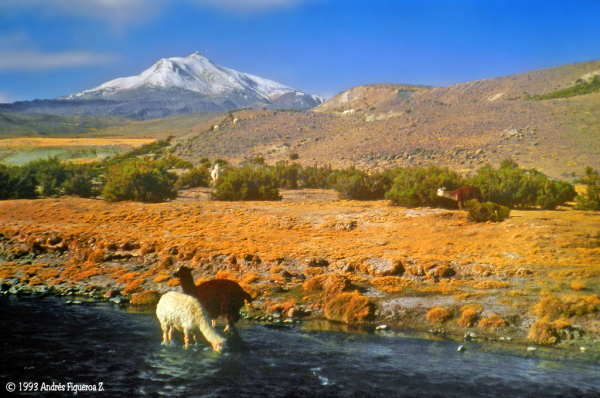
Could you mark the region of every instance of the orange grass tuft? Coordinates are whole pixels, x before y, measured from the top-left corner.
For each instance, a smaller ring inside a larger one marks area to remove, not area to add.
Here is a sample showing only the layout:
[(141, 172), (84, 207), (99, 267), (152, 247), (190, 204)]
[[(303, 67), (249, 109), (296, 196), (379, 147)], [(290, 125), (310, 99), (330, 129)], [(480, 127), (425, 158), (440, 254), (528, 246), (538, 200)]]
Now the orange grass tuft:
[(127, 295), (131, 294), (138, 291), (141, 287), (145, 280), (141, 279), (137, 279), (128, 283), (123, 290), (123, 293)]
[(509, 287), (509, 283), (500, 281), (491, 281), (487, 280), (489, 281), (483, 281), (478, 283), (472, 286), (476, 289), (482, 290), (493, 289), (500, 289), (507, 288)]
[(508, 324), (505, 320), (494, 314), (489, 317), (481, 320), (478, 324), (479, 328), (487, 330), (494, 331), (500, 328), (507, 326)]
[(261, 279), (263, 277), (262, 276), (255, 272), (250, 272), (243, 274), (243, 275), (240, 280), (240, 283), (246, 284), (250, 284), (255, 282)]
[(461, 308), (461, 317), (456, 321), (461, 327), (465, 328), (474, 326), (478, 321), (480, 317), (480, 314), (483, 310), (483, 306), (477, 304), (473, 305), (466, 305)]
[(160, 273), (162, 274), (160, 274), (154, 278), (154, 282), (157, 283), (161, 283), (165, 281), (169, 280), (170, 276), (166, 274)]
[(411, 286), (411, 281), (394, 276), (387, 276), (375, 278), (371, 280), (371, 284), (381, 290), (388, 293), (402, 292), (403, 288)]
[(146, 290), (136, 294), (132, 296), (131, 303), (132, 305), (143, 306), (153, 306), (157, 305), (160, 299), (161, 295), (158, 291), (154, 290)]
[(453, 317), (451, 312), (443, 308), (439, 307), (435, 307), (431, 309), (430, 309), (426, 315), (426, 318), (429, 322), (434, 323), (443, 323), (449, 320)]
[(334, 296), (325, 303), (323, 310), (325, 316), (328, 320), (350, 324), (360, 324), (374, 320), (376, 305), (367, 298), (355, 292), (353, 293), (341, 293)]
[(116, 280), (117, 283), (122, 283), (126, 284), (130, 283), (134, 280), (140, 276), (141, 275), (137, 272), (129, 272), (121, 276), (117, 279)]
[(220, 270), (216, 273), (215, 278), (216, 279), (225, 279), (233, 281), (237, 281), (238, 280), (237, 276), (226, 270)]

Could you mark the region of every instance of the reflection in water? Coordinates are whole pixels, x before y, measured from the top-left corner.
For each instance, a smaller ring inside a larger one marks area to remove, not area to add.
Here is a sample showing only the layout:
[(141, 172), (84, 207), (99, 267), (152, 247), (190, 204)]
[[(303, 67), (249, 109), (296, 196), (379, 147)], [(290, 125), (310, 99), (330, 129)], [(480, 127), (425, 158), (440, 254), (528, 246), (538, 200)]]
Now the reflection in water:
[(198, 344), (183, 350), (181, 335), (170, 345), (161, 345), (162, 335), (156, 316), (150, 312), (128, 312), (108, 303), (89, 302), (78, 305), (65, 305), (65, 301), (57, 298), (6, 297), (0, 297), (0, 328), (3, 359), (0, 371), (2, 388), (9, 382), (67, 383), (92, 384), (103, 382), (109, 397), (128, 396), (245, 397), (317, 396), (346, 397), (360, 396), (445, 397), (518, 397), (599, 396), (600, 365), (591, 363), (561, 362), (509, 356), (471, 349), (457, 354), (455, 342), (385, 337), (368, 334), (351, 334), (314, 330), (309, 323), (305, 327), (270, 327), (260, 324), (240, 325), (237, 334), (229, 334), (226, 349), (218, 354), (207, 345)]

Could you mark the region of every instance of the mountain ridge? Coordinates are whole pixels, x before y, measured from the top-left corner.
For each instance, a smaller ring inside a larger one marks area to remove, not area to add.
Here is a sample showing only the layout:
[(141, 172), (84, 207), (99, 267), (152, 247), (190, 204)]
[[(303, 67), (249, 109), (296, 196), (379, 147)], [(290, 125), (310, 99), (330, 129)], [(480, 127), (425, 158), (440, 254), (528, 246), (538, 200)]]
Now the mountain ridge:
[(147, 119), (182, 114), (209, 112), (223, 112), (250, 107), (257, 108), (307, 110), (323, 102), (323, 97), (307, 94), (271, 80), (240, 72), (216, 64), (197, 52), (185, 58), (163, 58), (137, 76), (125, 77), (114, 79), (94, 88), (49, 100), (19, 102), (11, 104), (0, 104), (0, 111), (35, 113), (45, 113), (59, 115), (100, 115), (128, 117), (138, 119)]

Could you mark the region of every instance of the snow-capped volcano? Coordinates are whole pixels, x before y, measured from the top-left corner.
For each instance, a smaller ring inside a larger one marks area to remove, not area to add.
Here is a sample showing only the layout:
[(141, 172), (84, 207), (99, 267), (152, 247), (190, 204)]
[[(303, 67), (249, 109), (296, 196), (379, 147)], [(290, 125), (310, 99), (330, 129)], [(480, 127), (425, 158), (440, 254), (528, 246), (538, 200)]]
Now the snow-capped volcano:
[(226, 111), (246, 107), (261, 107), (285, 109), (309, 109), (323, 102), (323, 98), (303, 93), (292, 88), (276, 82), (223, 67), (212, 62), (197, 52), (185, 58), (174, 58), (162, 59), (138, 76), (120, 78), (110, 81), (92, 89), (58, 98), (56, 99), (69, 101), (102, 100), (128, 102), (126, 108), (131, 108), (132, 102), (144, 103), (145, 108), (136, 113), (136, 117), (148, 118), (146, 112), (151, 112), (151, 117), (167, 115), (157, 108), (156, 100), (169, 110), (167, 114), (182, 113), (190, 113), (206, 111)]

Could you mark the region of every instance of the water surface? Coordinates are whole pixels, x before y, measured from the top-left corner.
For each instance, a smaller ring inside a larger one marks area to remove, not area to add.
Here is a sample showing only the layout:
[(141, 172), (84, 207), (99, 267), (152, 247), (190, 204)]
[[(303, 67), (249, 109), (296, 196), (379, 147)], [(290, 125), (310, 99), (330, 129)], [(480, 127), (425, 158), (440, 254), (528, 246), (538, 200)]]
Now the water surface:
[[(162, 331), (154, 313), (131, 313), (111, 303), (95, 302), (67, 305), (64, 299), (2, 296), (0, 300), (0, 330), (2, 353), (0, 369), (0, 388), (4, 393), (7, 383), (26, 383), (102, 385), (104, 392), (79, 391), (77, 397), (159, 397), (304, 397), (315, 396), (338, 397), (600, 397), (600, 363), (552, 361), (480, 351), (473, 347), (458, 354), (457, 342), (305, 330), (300, 327), (269, 327), (262, 324), (239, 325), (237, 337), (231, 335), (224, 353), (215, 353), (206, 345), (197, 345), (185, 350), (179, 337), (173, 345), (161, 345)], [(69, 396), (73, 393), (25, 392), (16, 390), (11, 396)]]

